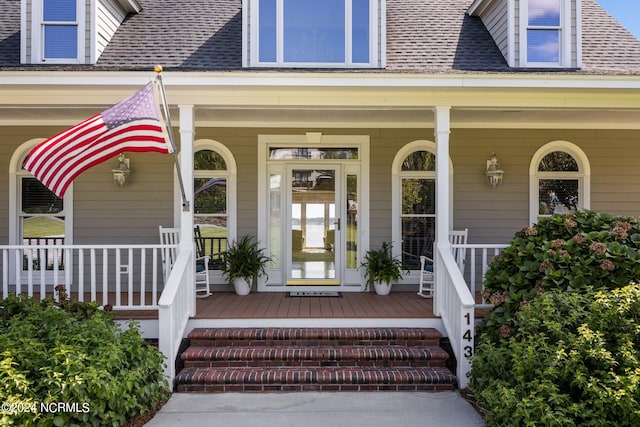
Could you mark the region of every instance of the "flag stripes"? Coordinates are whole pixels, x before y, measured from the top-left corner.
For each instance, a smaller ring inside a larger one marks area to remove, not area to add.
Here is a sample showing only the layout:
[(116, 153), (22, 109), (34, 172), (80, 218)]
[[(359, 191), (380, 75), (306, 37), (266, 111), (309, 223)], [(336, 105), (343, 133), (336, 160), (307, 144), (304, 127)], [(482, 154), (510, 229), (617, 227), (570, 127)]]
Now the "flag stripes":
[(151, 82), (145, 88), (115, 106), (80, 123), (42, 142), (31, 151), (24, 163), (24, 168), (28, 170), (58, 197), (62, 198), (71, 182), (84, 171), (123, 152), (150, 152), (169, 153), (165, 135), (165, 130), (160, 121), (153, 94)]

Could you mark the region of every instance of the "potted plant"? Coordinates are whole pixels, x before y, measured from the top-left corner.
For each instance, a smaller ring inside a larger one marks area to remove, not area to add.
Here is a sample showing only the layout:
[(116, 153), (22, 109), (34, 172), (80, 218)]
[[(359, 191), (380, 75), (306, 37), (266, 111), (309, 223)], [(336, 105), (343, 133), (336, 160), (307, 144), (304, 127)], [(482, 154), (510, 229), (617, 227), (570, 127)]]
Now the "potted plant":
[(234, 286), (235, 291), (239, 295), (249, 295), (254, 278), (266, 275), (265, 267), (268, 262), (271, 262), (271, 258), (263, 254), (264, 248), (259, 248), (259, 243), (252, 236), (246, 235), (238, 240), (230, 243), (225, 251), (221, 252), (220, 256), (222, 261), (221, 266), (221, 270), (223, 274)]
[(392, 256), (392, 244), (384, 241), (379, 249), (370, 250), (365, 254), (364, 261), (361, 265), (365, 272), (364, 274), (367, 281), (367, 285), (373, 283), (375, 291), (379, 295), (389, 295), (392, 282), (397, 282), (406, 270), (400, 260)]

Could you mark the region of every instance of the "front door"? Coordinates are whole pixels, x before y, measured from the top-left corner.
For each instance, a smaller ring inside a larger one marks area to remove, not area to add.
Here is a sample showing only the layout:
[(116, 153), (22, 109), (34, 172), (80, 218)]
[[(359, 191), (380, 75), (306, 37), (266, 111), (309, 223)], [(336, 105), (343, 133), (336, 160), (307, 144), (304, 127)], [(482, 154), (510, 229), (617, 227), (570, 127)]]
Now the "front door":
[(261, 147), (258, 158), (258, 173), (262, 178), (258, 195), (258, 236), (272, 260), (268, 267), (266, 278), (258, 283), (258, 291), (295, 292), (335, 291), (360, 292), (365, 288), (360, 265), (364, 248), (368, 248), (369, 200), (361, 195), (368, 194), (368, 167), (364, 160), (369, 158), (368, 136), (322, 136), (322, 144), (305, 142), (295, 135), (265, 135), (260, 137)]
[(316, 168), (305, 165), (292, 165), (288, 166), (287, 206), (290, 229), (288, 246), (286, 286), (335, 286), (341, 284), (342, 256), (342, 216), (343, 208), (341, 204), (342, 182), (341, 167), (337, 165), (323, 164)]

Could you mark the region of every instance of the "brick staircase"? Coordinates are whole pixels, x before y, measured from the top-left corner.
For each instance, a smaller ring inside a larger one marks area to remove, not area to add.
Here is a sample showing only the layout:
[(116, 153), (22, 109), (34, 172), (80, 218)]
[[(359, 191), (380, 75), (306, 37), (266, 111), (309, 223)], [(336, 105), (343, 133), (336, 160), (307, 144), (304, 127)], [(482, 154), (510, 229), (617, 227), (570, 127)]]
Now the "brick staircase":
[(455, 386), (456, 376), (445, 366), (450, 355), (438, 345), (442, 334), (433, 329), (405, 328), (338, 328), (334, 329), (286, 328), (251, 328), (243, 329), (227, 328), (215, 329), (199, 328), (189, 333), (189, 345), (180, 356), (184, 366), (175, 377), (175, 391), (183, 392), (338, 391), (427, 391), (452, 390)]

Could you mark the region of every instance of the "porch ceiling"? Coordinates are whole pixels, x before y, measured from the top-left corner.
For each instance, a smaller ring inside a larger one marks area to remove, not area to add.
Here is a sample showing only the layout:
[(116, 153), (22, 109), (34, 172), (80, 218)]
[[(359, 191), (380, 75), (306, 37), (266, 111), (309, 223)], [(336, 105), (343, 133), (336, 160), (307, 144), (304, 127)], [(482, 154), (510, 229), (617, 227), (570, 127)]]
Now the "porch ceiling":
[[(228, 107), (206, 107), (196, 106), (196, 126), (207, 127), (276, 127), (321, 128), (433, 128), (433, 114), (429, 109), (421, 108), (283, 108), (274, 107), (254, 108)], [(640, 129), (640, 109), (537, 109), (453, 108), (451, 114), (451, 128), (512, 128), (583, 129)], [(106, 108), (98, 105), (71, 108), (50, 105), (33, 107), (0, 106), (0, 126), (70, 126)], [(178, 113), (176, 109), (172, 114), (177, 124)]]

